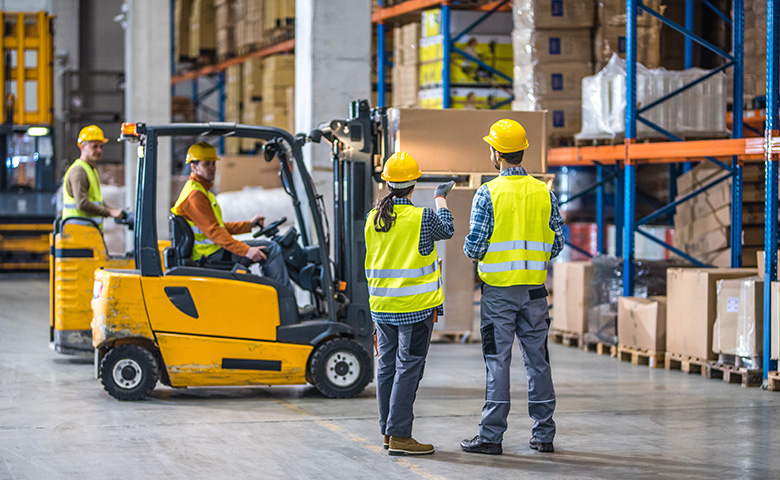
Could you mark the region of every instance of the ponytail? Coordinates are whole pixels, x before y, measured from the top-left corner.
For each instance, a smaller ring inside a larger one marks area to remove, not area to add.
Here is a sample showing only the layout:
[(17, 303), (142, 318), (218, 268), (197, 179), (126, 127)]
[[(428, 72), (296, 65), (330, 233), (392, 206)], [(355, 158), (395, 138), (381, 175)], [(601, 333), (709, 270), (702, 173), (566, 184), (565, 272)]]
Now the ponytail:
[(393, 225), (397, 216), (393, 211), (394, 201), (392, 199), (406, 197), (411, 192), (415, 185), (406, 188), (400, 189), (389, 188), (389, 193), (384, 197), (377, 200), (376, 205), (377, 213), (374, 218), (374, 227), (377, 232), (388, 232)]

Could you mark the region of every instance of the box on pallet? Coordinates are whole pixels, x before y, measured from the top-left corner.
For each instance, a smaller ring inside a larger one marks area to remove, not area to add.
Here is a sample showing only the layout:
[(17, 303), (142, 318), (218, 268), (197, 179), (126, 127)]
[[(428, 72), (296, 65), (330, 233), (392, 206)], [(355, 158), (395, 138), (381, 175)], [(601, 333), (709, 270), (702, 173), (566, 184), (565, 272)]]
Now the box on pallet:
[[(416, 107), (419, 103), (419, 68), (417, 63), (411, 64), (394, 64), (392, 70), (393, 100), (392, 105), (398, 107)], [(438, 107), (429, 107), (433, 109)]]
[(419, 62), (421, 55), (419, 51), (421, 38), (420, 37), (420, 30), (421, 26), (419, 22), (413, 22), (393, 29), (393, 62), (394, 66), (415, 64)]
[(590, 0), (514, 0), (514, 22), (515, 28), (526, 27), (553, 29), (592, 27), (594, 22), (594, 2)]
[(716, 359), (712, 349), (713, 327), (716, 319), (717, 295), (717, 280), (748, 277), (756, 275), (756, 269), (752, 268), (731, 269), (727, 268), (710, 269), (694, 268), (668, 268), (667, 273), (667, 335), (666, 352), (694, 357), (701, 360)]
[(581, 106), (581, 89), (582, 79), (591, 74), (591, 65), (586, 62), (567, 62), (565, 63), (542, 63), (524, 66), (518, 65), (514, 66), (514, 95), (517, 102), (533, 105), (545, 100), (577, 100), (577, 104)]
[(441, 110), (427, 109), (390, 109), (390, 124), (396, 129), (390, 133), (395, 139), (394, 151), (403, 150), (409, 152), (417, 161), (422, 171), (439, 172), (484, 172), (493, 170), (482, 136), (487, 134), (492, 124), (503, 118), (514, 119), (525, 127), (529, 145), (524, 157), (523, 164), (527, 171), (533, 173), (546, 173), (546, 126), (543, 112), (521, 112), (482, 110), (470, 111), (450, 109)]
[(593, 270), (590, 260), (580, 262), (559, 262), (553, 263), (553, 282), (552, 293), (553, 297), (552, 328), (582, 335), (587, 331), (587, 326), (590, 285)]
[(617, 326), (618, 344), (652, 352), (663, 352), (666, 348), (666, 315), (667, 301), (665, 295), (646, 298), (636, 297), (620, 297), (618, 305), (618, 321)]
[(726, 279), (717, 281), (717, 296), (716, 319), (713, 329), (712, 349), (714, 354), (723, 354), (744, 357), (753, 357), (762, 355), (763, 349), (763, 281), (756, 277), (740, 279)]
[(516, 30), (512, 32), (514, 58), (516, 65), (535, 65), (539, 63), (559, 63), (566, 62), (589, 63), (591, 58), (590, 33), (589, 29), (573, 30)]
[(191, 8), (190, 25), (189, 53), (190, 57), (196, 58), (203, 54), (208, 54), (214, 52), (216, 48), (216, 35), (215, 12), (213, 0), (193, 0)]

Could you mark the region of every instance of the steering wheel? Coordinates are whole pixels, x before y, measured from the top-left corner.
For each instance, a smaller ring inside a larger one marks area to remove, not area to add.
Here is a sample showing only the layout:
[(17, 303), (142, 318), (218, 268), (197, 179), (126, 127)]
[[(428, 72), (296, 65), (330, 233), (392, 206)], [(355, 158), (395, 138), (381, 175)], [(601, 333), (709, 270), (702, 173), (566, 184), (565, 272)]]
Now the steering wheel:
[(253, 234), (253, 238), (256, 238), (260, 236), (265, 236), (271, 238), (278, 233), (278, 227), (287, 221), (287, 217), (282, 217), (265, 226), (260, 230)]

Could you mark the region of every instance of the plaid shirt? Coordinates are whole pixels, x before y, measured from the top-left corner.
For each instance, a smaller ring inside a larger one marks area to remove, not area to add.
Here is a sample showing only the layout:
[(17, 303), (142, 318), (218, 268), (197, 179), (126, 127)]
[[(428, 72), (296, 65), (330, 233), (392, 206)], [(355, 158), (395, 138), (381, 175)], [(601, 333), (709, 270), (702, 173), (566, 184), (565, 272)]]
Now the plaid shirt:
[[(429, 255), (434, 251), (434, 241), (450, 239), (454, 233), (453, 216), (447, 208), (440, 208), (434, 213), (433, 209), (425, 208), (423, 212), (420, 237), (418, 248), (420, 255), (425, 256)], [(396, 325), (410, 325), (424, 320), (431, 315), (433, 308), (415, 312), (398, 313), (378, 312), (371, 311), (372, 320), (377, 323)], [(413, 205), (410, 199), (403, 198), (394, 198), (394, 205)], [(443, 305), (439, 305), (436, 309), (439, 316), (443, 315)]]
[[(487, 185), (483, 184), (476, 192), (472, 203), (469, 232), (464, 243), (464, 252), (472, 261), (480, 261), (486, 253), (493, 230), (494, 220), (492, 203)], [(551, 253), (551, 258), (555, 257), (562, 251), (564, 243), (563, 227), (564, 223), (559, 211), (557, 199), (554, 193), (550, 190), (550, 198), (552, 206), (549, 227), (556, 233)], [(500, 176), (517, 175), (528, 175), (522, 167), (511, 167), (501, 171)]]

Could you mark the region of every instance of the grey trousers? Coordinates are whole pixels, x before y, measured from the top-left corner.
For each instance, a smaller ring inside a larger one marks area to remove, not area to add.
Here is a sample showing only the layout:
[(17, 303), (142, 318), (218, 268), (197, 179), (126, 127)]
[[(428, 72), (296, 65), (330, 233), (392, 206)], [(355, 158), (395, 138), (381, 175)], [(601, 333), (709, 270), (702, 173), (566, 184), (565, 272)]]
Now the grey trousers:
[(378, 360), (376, 393), (379, 407), (379, 421), (381, 434), (404, 438), (412, 436), (413, 407), (419, 383), (422, 378), (433, 327), (433, 313), (428, 318), (415, 324), (398, 326), (376, 323), (377, 339), (379, 356)]
[[(265, 275), (266, 276), (286, 286), (292, 290), (292, 285), (287, 268), (285, 264), (281, 249), (278, 243), (272, 241), (262, 240), (252, 240), (244, 242), (251, 247), (257, 246), (261, 246), (265, 247), (266, 260), (259, 263), (262, 268)], [(230, 261), (238, 263), (243, 258), (222, 248), (208, 256), (208, 260), (223, 261)]]
[(543, 285), (523, 285), (504, 287), (483, 285), (481, 301), (481, 327), (483, 354), (487, 368), (486, 399), (482, 412), (479, 434), (483, 442), (500, 443), (507, 428), (507, 418), (511, 406), (510, 383), (510, 366), (514, 336), (519, 340), (527, 375), (529, 416), (534, 420), (532, 435), (542, 442), (552, 442), (555, 434), (555, 424), (552, 417), (555, 409), (555, 396), (547, 347), (549, 320), (546, 290)]

